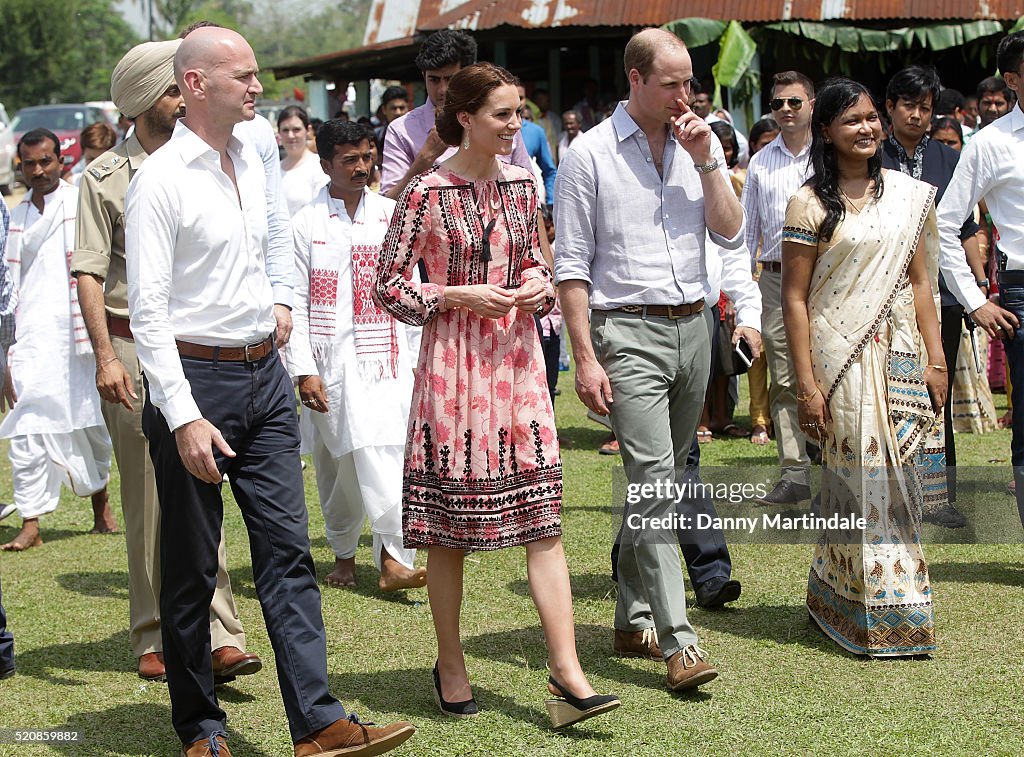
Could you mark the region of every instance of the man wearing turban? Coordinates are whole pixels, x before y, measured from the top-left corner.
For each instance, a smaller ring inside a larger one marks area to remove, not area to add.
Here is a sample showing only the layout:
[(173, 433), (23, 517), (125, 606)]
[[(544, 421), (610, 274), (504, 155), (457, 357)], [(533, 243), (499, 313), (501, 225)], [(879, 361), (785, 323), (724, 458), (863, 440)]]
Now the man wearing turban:
[[(111, 76), (111, 98), (124, 116), (134, 119), (135, 130), (124, 142), (97, 158), (86, 170), (81, 183), (75, 246), (71, 267), (78, 280), (79, 300), (96, 359), (96, 386), (104, 402), (103, 415), (112, 440), (120, 474), (122, 508), (126, 531), (129, 578), (130, 642), (140, 677), (149, 680), (164, 680), (159, 604), (160, 588), (160, 515), (153, 468), (141, 423), (143, 399), (142, 375), (129, 325), (125, 257), (124, 207), (128, 184), (146, 158), (170, 139), (177, 119), (183, 115), (183, 100), (174, 79), (173, 59), (181, 40), (142, 43), (131, 49), (116, 65)], [(245, 636), (231, 591), (221, 533), (217, 585), (211, 606), (210, 621), (214, 672), (221, 681), (260, 670), (262, 663), (256, 655), (245, 652)]]

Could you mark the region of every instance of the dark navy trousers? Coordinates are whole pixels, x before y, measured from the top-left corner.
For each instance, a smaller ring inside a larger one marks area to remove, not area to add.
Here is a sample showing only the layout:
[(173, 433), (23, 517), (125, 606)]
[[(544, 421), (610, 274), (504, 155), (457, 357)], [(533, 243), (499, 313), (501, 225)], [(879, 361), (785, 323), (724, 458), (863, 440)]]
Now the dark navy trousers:
[(5, 673), (15, 668), (14, 643), (14, 638), (11, 632), (7, 628), (7, 617), (2, 604), (2, 583), (0, 583), (0, 674)]
[[(237, 457), (228, 458), (213, 450), (220, 471), (228, 474), (249, 535), (254, 580), (275, 657), (279, 682), (293, 742), (347, 715), (341, 705), (329, 692), (326, 665), (326, 637), (321, 611), (321, 600), (309, 543), (305, 500), (299, 453), (299, 438), (292, 385), (276, 350), (254, 363), (180, 359), (202, 416), (218, 428)], [(222, 486), (202, 482), (187, 471), (179, 456), (175, 439), (160, 411), (149, 402), (148, 386), (142, 424), (149, 440), (161, 508), (161, 626), (173, 725), (183, 743), (191, 743), (225, 728), (226, 716), (215, 698), (208, 611), (216, 584), (218, 546), (223, 516)]]
[[(691, 584), (694, 589), (711, 579), (720, 578), (728, 580), (731, 576), (731, 558), (723, 532), (717, 528), (679, 531), (678, 540)], [(690, 523), (695, 523), (697, 514), (705, 514), (715, 520), (718, 516), (711, 498), (704, 496), (695, 498), (684, 498), (677, 505), (677, 513), (681, 516), (688, 516)], [(700, 483), (700, 447), (695, 435), (687, 457), (686, 471), (695, 485)], [(617, 581), (617, 571), (619, 544), (622, 534), (621, 529), (611, 552), (612, 578)]]
[(1016, 489), (1016, 499), (1021, 521), (1024, 525), (1024, 283), (1019, 283), (1020, 276), (1015, 279), (1013, 284), (1005, 283), (1001, 275), (999, 289), (1000, 305), (1015, 314), (1021, 323), (1021, 327), (1017, 329), (1012, 338), (1004, 342), (1012, 387), (1012, 403), (1013, 409), (1012, 420), (1011, 459)]

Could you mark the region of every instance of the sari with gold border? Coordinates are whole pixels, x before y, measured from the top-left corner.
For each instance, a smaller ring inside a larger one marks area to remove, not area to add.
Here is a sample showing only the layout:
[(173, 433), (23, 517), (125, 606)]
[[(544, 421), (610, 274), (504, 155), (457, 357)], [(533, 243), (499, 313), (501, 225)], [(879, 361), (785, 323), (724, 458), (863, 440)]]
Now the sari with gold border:
[(946, 504), (942, 412), (934, 413), (923, 376), (928, 358), (918, 326), (908, 270), (920, 240), (934, 290), (937, 294), (937, 240), (933, 187), (893, 171), (885, 171), (882, 197), (871, 200), (858, 212), (850, 208), (828, 242), (819, 242), (818, 232), (826, 212), (809, 187), (802, 187), (788, 205), (783, 240), (816, 247), (818, 255), (808, 293), (810, 351), (815, 380), (828, 404), (831, 417), (822, 449), (821, 516), (861, 516), (866, 524), (862, 530), (824, 530), (816, 544), (808, 583), (807, 606), (812, 618), (830, 638), (850, 652), (875, 656), (921, 655), (935, 651), (932, 588), (920, 541), (922, 511)]

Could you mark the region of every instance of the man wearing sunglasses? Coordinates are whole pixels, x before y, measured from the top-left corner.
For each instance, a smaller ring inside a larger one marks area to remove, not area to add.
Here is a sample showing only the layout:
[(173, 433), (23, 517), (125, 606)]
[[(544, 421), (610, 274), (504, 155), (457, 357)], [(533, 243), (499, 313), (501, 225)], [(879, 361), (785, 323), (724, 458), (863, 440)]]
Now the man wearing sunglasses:
[(806, 438), (800, 428), (797, 414), (796, 383), (791, 364), (782, 315), (782, 288), (781, 251), (782, 228), (788, 201), (809, 176), (810, 123), (814, 99), (814, 87), (810, 79), (797, 71), (785, 71), (774, 75), (770, 104), (772, 115), (782, 131), (775, 139), (751, 158), (741, 200), (747, 216), (746, 241), (752, 257), (752, 267), (759, 258), (762, 266), (759, 282), (763, 305), (762, 336), (771, 378), (769, 398), (781, 470), (780, 480), (774, 489), (756, 502), (763, 505), (795, 504), (810, 499), (810, 461), (805, 448)]

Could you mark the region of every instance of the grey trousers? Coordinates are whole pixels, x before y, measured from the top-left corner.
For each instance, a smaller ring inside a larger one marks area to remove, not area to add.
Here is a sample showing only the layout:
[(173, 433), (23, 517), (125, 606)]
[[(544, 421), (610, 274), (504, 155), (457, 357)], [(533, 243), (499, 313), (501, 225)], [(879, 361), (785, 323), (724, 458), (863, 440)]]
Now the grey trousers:
[[(703, 406), (710, 370), (710, 343), (706, 312), (675, 320), (593, 310), (591, 318), (591, 336), (597, 358), (608, 375), (613, 395), (611, 422), (621, 450), (626, 476), (631, 484), (674, 479), (673, 470), (684, 468)], [(675, 529), (632, 528), (640, 518), (665, 518), (676, 511), (671, 497), (627, 501), (618, 561), (618, 595), (615, 616), (615, 629), (634, 632), (655, 626), (665, 658), (698, 641), (687, 618), (683, 577)]]
[(805, 485), (810, 484), (810, 460), (806, 451), (807, 438), (799, 428), (796, 378), (791, 364), (782, 311), (781, 273), (763, 270), (758, 281), (763, 303), (762, 320), (762, 337), (770, 375), (769, 401), (778, 450), (782, 479)]

